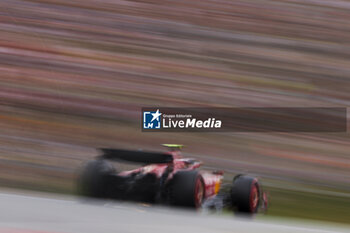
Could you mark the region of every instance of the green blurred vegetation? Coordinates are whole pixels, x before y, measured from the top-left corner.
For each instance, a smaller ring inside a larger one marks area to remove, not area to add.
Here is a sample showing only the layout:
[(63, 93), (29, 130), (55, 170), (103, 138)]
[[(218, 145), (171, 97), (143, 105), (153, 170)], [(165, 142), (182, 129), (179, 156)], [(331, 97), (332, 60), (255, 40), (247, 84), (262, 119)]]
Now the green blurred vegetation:
[(314, 192), (316, 193), (305, 192), (301, 190), (296, 190), (292, 191), (279, 188), (269, 188), (270, 196), (271, 197), (268, 215), (275, 216), (279, 216), (296, 218), (309, 219), (349, 224), (349, 215), (350, 207), (349, 194), (346, 196), (335, 196), (324, 194), (319, 189), (320, 193)]

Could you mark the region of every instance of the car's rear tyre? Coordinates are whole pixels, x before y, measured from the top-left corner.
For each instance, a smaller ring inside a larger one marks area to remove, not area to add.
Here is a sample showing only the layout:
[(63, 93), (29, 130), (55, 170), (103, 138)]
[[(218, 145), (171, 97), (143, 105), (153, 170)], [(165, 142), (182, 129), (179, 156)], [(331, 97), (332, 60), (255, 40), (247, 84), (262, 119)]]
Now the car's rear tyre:
[(109, 162), (105, 160), (99, 159), (97, 160), (89, 161), (84, 167), (78, 179), (78, 193), (83, 196), (99, 198), (107, 198), (109, 195), (109, 176), (115, 173), (115, 169), (113, 165)]
[(251, 215), (257, 212), (259, 207), (260, 201), (260, 187), (257, 179), (256, 178), (243, 175), (239, 175), (234, 178), (231, 193), (232, 206), (236, 214), (246, 214)]
[(170, 202), (174, 205), (184, 207), (192, 207), (197, 209), (201, 207), (205, 196), (205, 189), (203, 177), (201, 175), (198, 171), (181, 171), (176, 173), (170, 183)]

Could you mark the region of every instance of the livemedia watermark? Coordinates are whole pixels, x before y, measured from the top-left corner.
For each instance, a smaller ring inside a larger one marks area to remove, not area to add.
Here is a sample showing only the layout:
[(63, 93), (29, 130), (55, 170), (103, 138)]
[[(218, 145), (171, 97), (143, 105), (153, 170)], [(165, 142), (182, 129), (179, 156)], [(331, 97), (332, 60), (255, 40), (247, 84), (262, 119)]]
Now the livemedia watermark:
[(142, 108), (142, 114), (141, 119), (143, 132), (346, 132), (347, 126), (346, 108), (337, 107), (307, 108), (170, 108), (158, 107), (150, 108)]

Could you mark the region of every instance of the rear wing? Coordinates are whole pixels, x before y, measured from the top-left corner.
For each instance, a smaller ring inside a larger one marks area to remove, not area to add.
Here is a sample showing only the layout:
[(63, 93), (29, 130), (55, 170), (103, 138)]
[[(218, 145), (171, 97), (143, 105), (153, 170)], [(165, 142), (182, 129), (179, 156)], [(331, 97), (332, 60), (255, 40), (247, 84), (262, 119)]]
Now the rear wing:
[(111, 160), (124, 161), (138, 163), (150, 164), (171, 163), (173, 162), (173, 156), (169, 154), (162, 153), (156, 152), (149, 152), (139, 151), (127, 150), (117, 149), (101, 148), (99, 149), (102, 153), (103, 154), (99, 157), (101, 158)]

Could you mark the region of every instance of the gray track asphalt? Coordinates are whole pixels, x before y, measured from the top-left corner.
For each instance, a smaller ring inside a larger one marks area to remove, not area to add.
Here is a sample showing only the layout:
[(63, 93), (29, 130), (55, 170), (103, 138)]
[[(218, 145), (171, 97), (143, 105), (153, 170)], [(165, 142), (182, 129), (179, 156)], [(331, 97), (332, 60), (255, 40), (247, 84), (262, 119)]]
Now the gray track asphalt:
[(118, 232), (134, 233), (165, 232), (170, 233), (174, 232), (209, 233), (229, 232), (234, 233), (260, 233), (264, 232), (275, 233), (289, 232), (291, 233), (308, 232), (315, 233), (338, 232), (350, 232), (350, 228), (343, 228), (332, 226), (325, 226), (318, 224), (275, 222), (271, 220), (265, 221), (259, 220), (242, 220), (232, 217), (234, 216), (211, 215), (162, 207), (149, 206), (142, 204), (137, 204), (114, 202), (106, 202), (87, 200), (79, 200), (75, 197), (55, 196), (39, 194), (21, 194), (9, 192), (0, 192), (0, 233), (32, 233), (36, 232), (45, 233), (101, 233)]

